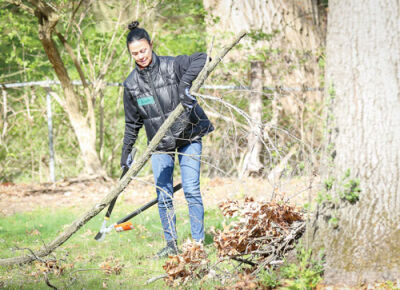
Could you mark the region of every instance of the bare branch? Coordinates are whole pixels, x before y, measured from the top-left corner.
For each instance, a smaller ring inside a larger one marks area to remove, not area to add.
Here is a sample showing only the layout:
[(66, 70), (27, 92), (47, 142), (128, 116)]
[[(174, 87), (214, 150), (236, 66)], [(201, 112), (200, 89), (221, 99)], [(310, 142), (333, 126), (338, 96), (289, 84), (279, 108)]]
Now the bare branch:
[(55, 31), (57, 36), (63, 45), (67, 52), (70, 56), (77, 70), (81, 80), (84, 87), (84, 88), (88, 88), (88, 83), (87, 85), (86, 80), (83, 72), (78, 60), (73, 51), (73, 49), (68, 43), (64, 37), (58, 30)]
[(46, 285), (53, 289), (57, 290), (58, 288), (51, 284), (49, 280), (46, 272), (42, 273), (44, 274), (44, 278)]
[(48, 16), (49, 15), (52, 13), (56, 12), (56, 8), (49, 3), (45, 2), (46, 1), (34, 0), (26, 0), (34, 6), (42, 13)]
[(236, 126), (241, 127), (246, 130), (248, 131), (251, 130), (250, 127), (246, 126), (246, 125), (239, 122), (232, 118), (230, 118), (222, 114), (215, 112), (209, 111), (211, 110), (206, 110), (205, 112), (207, 116), (213, 117), (217, 119), (221, 119), (229, 123), (233, 123)]
[(65, 107), (65, 100), (59, 96), (56, 92), (52, 91), (49, 91), (50, 95), (59, 103), (61, 107)]
[[(78, 4), (73, 11), (71, 16), (70, 19), (70, 20), (66, 29), (67, 33), (68, 31), (75, 19), (75, 16), (81, 5), (84, 1), (85, 0), (80, 0)], [(76, 2), (72, 2), (73, 6), (75, 3)], [(87, 4), (89, 5), (92, 3)]]
[(150, 284), (160, 279), (162, 279), (168, 277), (168, 275), (167, 274), (163, 274), (158, 276), (157, 276), (147, 280), (145, 284), (146, 285)]
[(23, 4), (21, 0), (9, 0), (6, 2), (10, 2), (8, 3), (13, 4), (17, 6), (31, 14), (34, 15), (35, 13), (34, 9), (24, 4)]

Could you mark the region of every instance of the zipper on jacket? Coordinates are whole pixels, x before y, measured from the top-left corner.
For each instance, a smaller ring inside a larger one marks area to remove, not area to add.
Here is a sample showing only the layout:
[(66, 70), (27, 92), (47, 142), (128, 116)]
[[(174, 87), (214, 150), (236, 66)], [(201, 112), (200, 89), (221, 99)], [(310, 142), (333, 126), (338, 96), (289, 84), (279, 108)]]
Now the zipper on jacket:
[(158, 97), (156, 93), (156, 90), (154, 84), (152, 80), (151, 73), (150, 75), (149, 71), (146, 71), (146, 73), (148, 77), (151, 88), (152, 89), (155, 101), (156, 104), (158, 109), (160, 112), (164, 122), (165, 122), (165, 120), (164, 111), (163, 111), (159, 102)]
[[(157, 106), (163, 120), (163, 124), (164, 123), (166, 119), (164, 114), (165, 114), (159, 102), (158, 95), (157, 96), (156, 91), (150, 72), (148, 71), (146, 71), (146, 73), (148, 77), (150, 85), (153, 91), (155, 102)], [(168, 131), (173, 139), (174, 137), (172, 133), (171, 129), (168, 129)]]

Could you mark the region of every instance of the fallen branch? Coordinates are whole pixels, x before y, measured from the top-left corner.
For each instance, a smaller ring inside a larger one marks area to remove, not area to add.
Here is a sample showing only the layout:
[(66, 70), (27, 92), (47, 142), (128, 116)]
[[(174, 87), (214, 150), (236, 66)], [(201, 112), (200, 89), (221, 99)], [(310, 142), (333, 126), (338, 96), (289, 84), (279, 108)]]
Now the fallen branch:
[(286, 168), (288, 162), (293, 155), (297, 153), (298, 144), (294, 144), (296, 145), (292, 146), (288, 153), (275, 168), (271, 170), (271, 171), (268, 175), (268, 179), (271, 183), (272, 184), (276, 184), (279, 180), (281, 177), (283, 173)]
[[(40, 257), (47, 256), (66, 241), (85, 224), (99, 213), (115, 198), (127, 187), (130, 182), (139, 172), (146, 163), (157, 146), (168, 130), (185, 109), (180, 103), (163, 124), (149, 144), (144, 153), (132, 166), (124, 177), (119, 181), (118, 185), (114, 188), (98, 203), (94, 205), (91, 209), (76, 220), (69, 226), (51, 242), (45, 247), (43, 247), (35, 253), (35, 256)], [(192, 85), (191, 92), (195, 92), (198, 91), (206, 79), (226, 54), (246, 35), (246, 31), (241, 31), (233, 40), (233, 41), (223, 48), (219, 54), (213, 58), (213, 60), (204, 67)], [(0, 259), (0, 266), (28, 263), (35, 259), (31, 254), (19, 257)]]
[(160, 279), (162, 279), (168, 277), (168, 275), (167, 274), (163, 274), (158, 276), (148, 279), (150, 280), (147, 280), (145, 284), (146, 285), (147, 285), (156, 281)]
[(305, 228), (306, 224), (303, 220), (303, 222), (298, 223), (298, 225), (290, 232), (288, 236), (286, 236), (282, 244), (280, 244), (278, 248), (265, 260), (259, 264), (257, 268), (257, 269), (252, 273), (257, 274), (267, 266), (269, 265), (278, 264), (279, 259), (284, 256), (285, 252), (287, 252), (286, 248), (289, 244), (290, 243), (295, 240), (297, 236), (305, 231)]
[(44, 278), (46, 285), (53, 289), (57, 290), (58, 288), (51, 284), (48, 278), (47, 272), (46, 274), (44, 271), (43, 275), (44, 273)]

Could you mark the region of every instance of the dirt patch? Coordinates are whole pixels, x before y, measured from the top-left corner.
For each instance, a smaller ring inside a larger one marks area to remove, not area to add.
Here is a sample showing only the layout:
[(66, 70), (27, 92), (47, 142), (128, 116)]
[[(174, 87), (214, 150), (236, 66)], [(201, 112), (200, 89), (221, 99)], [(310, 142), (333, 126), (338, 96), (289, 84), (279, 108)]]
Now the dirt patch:
[[(37, 184), (13, 184), (9, 183), (0, 185), (0, 216), (6, 216), (21, 212), (31, 211), (39, 208), (76, 207), (84, 209), (88, 209), (98, 202), (117, 184), (117, 180), (106, 181), (102, 179), (78, 180), (71, 179), (51, 184), (47, 183)], [(206, 207), (212, 207), (226, 199), (242, 200), (246, 196), (250, 196), (258, 200), (269, 200), (273, 197), (284, 200), (296, 205), (302, 205), (315, 196), (319, 180), (316, 176), (311, 178), (293, 178), (289, 180), (282, 181), (278, 184), (273, 185), (264, 179), (249, 178), (243, 179), (222, 178), (202, 179), (202, 196)], [(133, 180), (119, 198), (133, 207), (139, 206), (155, 198), (156, 195), (151, 176), (144, 178)], [(175, 194), (175, 203), (185, 204), (184, 192), (181, 190)]]

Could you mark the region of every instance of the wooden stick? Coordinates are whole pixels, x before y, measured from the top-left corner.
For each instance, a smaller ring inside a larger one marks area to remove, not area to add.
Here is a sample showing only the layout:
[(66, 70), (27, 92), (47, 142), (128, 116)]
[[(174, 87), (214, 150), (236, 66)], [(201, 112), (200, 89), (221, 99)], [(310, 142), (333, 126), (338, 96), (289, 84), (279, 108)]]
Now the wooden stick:
[(157, 276), (149, 279), (149, 280), (146, 281), (145, 285), (147, 285), (156, 281), (160, 279), (162, 279), (168, 277), (168, 274), (164, 274)]

